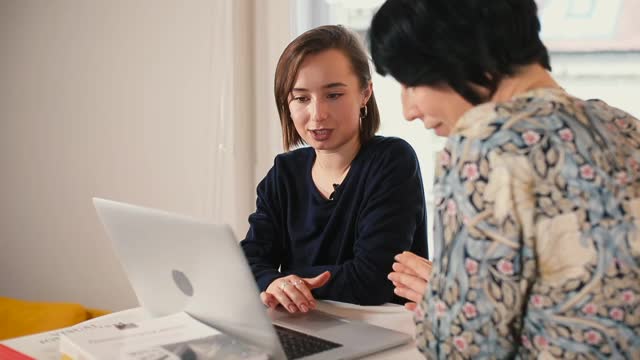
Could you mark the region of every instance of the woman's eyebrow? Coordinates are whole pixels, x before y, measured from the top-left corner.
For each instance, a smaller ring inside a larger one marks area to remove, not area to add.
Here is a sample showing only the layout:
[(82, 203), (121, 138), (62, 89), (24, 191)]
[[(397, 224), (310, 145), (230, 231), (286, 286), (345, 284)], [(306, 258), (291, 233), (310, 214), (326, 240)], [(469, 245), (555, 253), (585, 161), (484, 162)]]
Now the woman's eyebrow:
[[(347, 84), (339, 82), (332, 82), (334, 83), (330, 83), (323, 86), (323, 88), (330, 88), (343, 87), (347, 87)], [(309, 90), (305, 88), (293, 88), (292, 91), (304, 92)]]

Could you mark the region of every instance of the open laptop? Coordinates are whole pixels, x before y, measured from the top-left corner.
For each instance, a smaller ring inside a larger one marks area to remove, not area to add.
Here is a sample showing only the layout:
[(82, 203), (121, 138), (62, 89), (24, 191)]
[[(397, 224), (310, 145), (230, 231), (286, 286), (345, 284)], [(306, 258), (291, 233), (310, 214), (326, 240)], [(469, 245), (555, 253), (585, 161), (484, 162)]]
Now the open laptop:
[(260, 300), (259, 291), (244, 255), (229, 226), (205, 223), (188, 217), (94, 197), (94, 204), (141, 305), (153, 315), (162, 316), (184, 311), (199, 320), (221, 331), (261, 347), (275, 359), (348, 359), (355, 358), (404, 344), (412, 340), (409, 335), (356, 321), (349, 321), (315, 310), (305, 314), (290, 314), (282, 310), (267, 310)]

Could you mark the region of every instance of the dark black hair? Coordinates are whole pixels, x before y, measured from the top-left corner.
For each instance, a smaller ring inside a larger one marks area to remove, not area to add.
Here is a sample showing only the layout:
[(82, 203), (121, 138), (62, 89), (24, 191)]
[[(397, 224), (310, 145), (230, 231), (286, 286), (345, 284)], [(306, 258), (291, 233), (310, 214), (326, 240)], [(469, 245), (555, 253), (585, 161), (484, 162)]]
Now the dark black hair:
[(370, 50), (377, 72), (383, 75), (389, 74), (406, 86), (428, 85), (433, 86), (447, 85), (472, 104), (476, 105), (489, 100), (483, 96), (471, 84), (488, 89), (491, 96), (504, 76), (513, 75), (520, 66), (537, 63), (547, 69), (551, 69), (547, 49), (539, 38), (540, 24), (537, 15), (537, 7), (534, 0), (387, 0), (374, 15), (368, 35)]

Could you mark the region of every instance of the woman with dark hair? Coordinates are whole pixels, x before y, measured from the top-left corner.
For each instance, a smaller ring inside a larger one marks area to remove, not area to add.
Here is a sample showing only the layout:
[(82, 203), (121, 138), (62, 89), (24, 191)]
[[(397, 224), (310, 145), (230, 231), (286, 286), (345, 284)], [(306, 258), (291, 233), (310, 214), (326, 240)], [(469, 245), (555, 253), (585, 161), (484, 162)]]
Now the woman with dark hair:
[(548, 52), (539, 38), (539, 25), (535, 0), (387, 0), (373, 18), (369, 35), (372, 56), (378, 73), (390, 74), (402, 84), (403, 113), (408, 120), (421, 119), (426, 127), (449, 139), (445, 148), (439, 155), (434, 192), (436, 209), (434, 235), (435, 249), (433, 272), (416, 254), (400, 254), (389, 277), (396, 286), (396, 293), (414, 301), (406, 306), (417, 310), (417, 345), (428, 357), (447, 358), (555, 358), (636, 358), (640, 352), (640, 139), (635, 118), (598, 100), (583, 101), (565, 92), (551, 77)]
[(281, 56), (276, 69), (274, 91), (282, 128), (285, 153), (277, 156), (273, 166), (257, 188), (257, 210), (249, 217), (250, 229), (241, 244), (260, 289), (262, 301), (271, 308), (280, 304), (291, 312), (305, 312), (315, 307), (315, 298), (328, 299), (359, 304), (376, 305), (391, 301), (400, 302), (387, 278), (396, 253), (409, 249), (426, 257), (426, 209), (419, 166), (414, 150), (403, 140), (375, 135), (380, 123), (366, 52), (354, 34), (340, 26), (323, 26), (305, 32), (288, 45)]

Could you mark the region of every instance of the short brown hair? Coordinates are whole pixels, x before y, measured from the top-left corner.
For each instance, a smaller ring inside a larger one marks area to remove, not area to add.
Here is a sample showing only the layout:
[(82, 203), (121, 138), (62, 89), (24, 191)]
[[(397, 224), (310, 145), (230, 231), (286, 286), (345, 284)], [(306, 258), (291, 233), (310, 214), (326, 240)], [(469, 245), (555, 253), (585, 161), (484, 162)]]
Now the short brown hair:
[[(333, 49), (340, 50), (350, 61), (352, 68), (362, 88), (366, 88), (371, 80), (371, 75), (367, 53), (356, 35), (341, 25), (328, 25), (318, 27), (307, 31), (296, 38), (286, 47), (279, 59), (275, 73), (274, 90), (275, 99), (281, 123), (284, 149), (287, 151), (298, 145), (304, 145), (304, 141), (296, 131), (289, 109), (289, 97), (295, 82), (299, 68), (306, 56), (319, 53), (326, 50)], [(380, 117), (374, 94), (372, 93), (366, 105), (367, 114), (362, 120), (360, 128), (360, 139), (363, 144), (371, 139), (379, 129), (380, 123)]]

